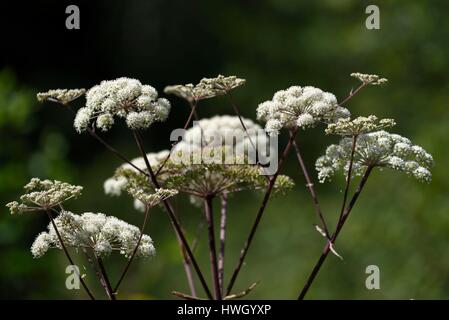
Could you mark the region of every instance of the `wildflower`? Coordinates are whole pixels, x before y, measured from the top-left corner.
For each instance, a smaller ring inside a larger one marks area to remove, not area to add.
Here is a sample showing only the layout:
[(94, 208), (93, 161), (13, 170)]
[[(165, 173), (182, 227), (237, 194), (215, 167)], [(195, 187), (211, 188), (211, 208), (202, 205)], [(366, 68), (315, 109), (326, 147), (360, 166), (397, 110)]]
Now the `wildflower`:
[(207, 118), (196, 121), (192, 127), (186, 131), (181, 142), (176, 145), (173, 151), (175, 158), (178, 153), (187, 152), (193, 152), (200, 151), (204, 147), (212, 148), (216, 147), (220, 148), (224, 146), (229, 147), (235, 150), (247, 151), (249, 146), (259, 148), (263, 149), (267, 147), (268, 139), (260, 126), (249, 119), (241, 118), (247, 130), (243, 129), (240, 121), (237, 116), (221, 115), (223, 116), (215, 116), (211, 118)]
[(114, 196), (120, 196), (122, 191), (126, 187), (128, 180), (124, 177), (111, 177), (113, 178), (109, 178), (104, 182), (104, 186), (103, 184), (105, 194), (108, 194)]
[(239, 78), (235, 76), (227, 76), (219, 75), (214, 78), (203, 78), (200, 83), (211, 89), (216, 95), (220, 95), (224, 94), (229, 91), (242, 85), (245, 84), (246, 80)]
[(144, 188), (138, 187), (129, 187), (128, 190), (129, 194), (135, 199), (141, 202), (145, 206), (150, 208), (155, 206), (165, 200), (178, 194), (178, 191), (173, 189), (161, 189), (163, 188), (155, 189), (155, 193), (146, 192)]
[(190, 102), (203, 100), (209, 98), (214, 97), (214, 92), (208, 87), (202, 84), (194, 85), (190, 83), (185, 85), (176, 85), (168, 86), (164, 89), (164, 93), (168, 94), (172, 94), (186, 100)]
[(34, 211), (47, 210), (57, 206), (70, 199), (75, 198), (81, 195), (82, 187), (73, 185), (59, 181), (43, 180), (36, 178), (32, 178), (30, 182), (23, 188), (28, 192), (20, 197), (20, 203), (16, 201), (11, 202), (6, 205), (10, 210), (11, 214)]
[(388, 80), (385, 78), (380, 78), (380, 76), (373, 74), (372, 74), (352, 73), (351, 76), (352, 77), (359, 79), (362, 83), (366, 84), (375, 85), (380, 85), (386, 83)]
[(333, 122), (341, 118), (346, 118), (350, 116), (349, 111), (345, 108), (339, 106), (336, 98), (333, 94), (311, 86), (302, 87), (298, 86), (292, 86), (285, 90), (282, 90), (275, 93), (272, 100), (266, 101), (260, 104), (257, 109), (257, 119), (266, 122), (265, 130), (270, 135), (277, 135), (282, 128), (289, 128), (298, 127), (304, 129), (312, 127), (317, 123), (321, 121), (328, 123)]
[(158, 98), (158, 93), (152, 86), (146, 85), (142, 85), (137, 79), (123, 78), (119, 78), (115, 80), (104, 81), (88, 90), (86, 94), (86, 106), (79, 109), (75, 118), (74, 125), (75, 129), (80, 133), (86, 130), (89, 125), (91, 120), (96, 119), (96, 126), (103, 131), (108, 131), (114, 123), (114, 116), (126, 119), (126, 123), (128, 127), (134, 130), (139, 129), (147, 129), (154, 121), (166, 121), (170, 110), (170, 104), (168, 100), (163, 98)]
[[(248, 119), (243, 119), (248, 131), (244, 132), (237, 116), (216, 116), (209, 119), (203, 119), (194, 123), (194, 126), (186, 131), (182, 139), (174, 148), (170, 158), (166, 163), (163, 170), (158, 176), (158, 181), (163, 187), (177, 190), (195, 197), (202, 197), (246, 190), (256, 190), (265, 188), (268, 182), (266, 178), (262, 173), (262, 169), (257, 166), (255, 161), (251, 162), (246, 153), (251, 144), (250, 139), (260, 148), (266, 149), (267, 138), (261, 127)], [(128, 165), (123, 165), (115, 172), (115, 183), (108, 179), (107, 184), (114, 184), (124, 189), (128, 187), (148, 188), (151, 184), (147, 177)], [(279, 176), (274, 189), (279, 192), (284, 191), (292, 187), (293, 183), (291, 179), (285, 176)], [(150, 163), (154, 169), (158, 168), (162, 158), (151, 155)], [(140, 168), (146, 170), (142, 158), (132, 161)], [(118, 194), (113, 187), (108, 187), (110, 194)], [(123, 185), (123, 177), (128, 181), (127, 185)], [(163, 155), (169, 151), (162, 151)], [(145, 192), (151, 192), (150, 188)]]
[(229, 91), (242, 85), (247, 81), (235, 76), (227, 76), (219, 75), (214, 78), (204, 78), (196, 85), (191, 84), (181, 85), (176, 85), (168, 86), (163, 90), (167, 94), (173, 94), (190, 102), (197, 101), (225, 94)]
[(86, 90), (84, 89), (55, 89), (45, 92), (41, 92), (37, 94), (37, 100), (40, 102), (47, 101), (45, 100), (60, 102), (58, 103), (66, 104), (76, 99), (85, 94)]
[[(101, 213), (93, 213), (89, 212), (78, 215), (68, 211), (62, 211), (59, 216), (54, 219), (55, 223), (63, 241), (66, 246), (78, 249), (91, 250), (96, 256), (101, 257), (107, 256), (115, 250), (126, 257), (130, 257), (139, 240), (140, 234), (140, 230), (135, 226), (129, 224), (113, 216), (107, 216)], [(48, 226), (48, 232), (43, 232), (38, 235), (31, 248), (31, 252), (35, 258), (41, 257), (51, 248), (55, 248), (62, 249), (55, 230), (51, 222)], [(155, 255), (155, 250), (152, 239), (147, 235), (143, 235), (137, 251), (136, 256), (141, 257), (149, 257)]]
[(394, 126), (397, 123), (392, 119), (384, 119), (378, 120), (377, 116), (371, 115), (367, 117), (358, 117), (352, 120), (349, 118), (344, 118), (337, 120), (337, 122), (329, 124), (325, 130), (326, 134), (335, 134), (343, 136), (356, 136), (365, 133), (376, 131)]
[[(410, 140), (397, 134), (392, 134), (385, 131), (376, 131), (360, 135), (357, 140), (354, 157), (353, 172), (356, 175), (362, 175), (367, 167), (383, 167), (388, 168), (402, 172), (414, 177), (420, 181), (430, 182), (431, 178), (430, 166), (433, 166), (433, 159), (431, 155), (425, 151), (422, 147), (412, 144)], [(352, 147), (352, 138), (347, 137), (342, 139), (338, 145), (330, 145), (327, 149), (325, 154), (316, 160), (316, 166), (320, 183), (330, 179), (338, 170), (342, 169), (347, 172), (351, 155)]]

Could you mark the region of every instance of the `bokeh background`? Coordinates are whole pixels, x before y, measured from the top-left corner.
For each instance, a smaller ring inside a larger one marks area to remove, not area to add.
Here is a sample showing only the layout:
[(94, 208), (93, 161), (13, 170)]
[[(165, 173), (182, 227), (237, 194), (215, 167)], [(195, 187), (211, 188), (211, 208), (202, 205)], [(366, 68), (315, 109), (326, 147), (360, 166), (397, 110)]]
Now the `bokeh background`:
[[(108, 213), (140, 226), (142, 214), (133, 210), (131, 200), (126, 197), (113, 198), (103, 195), (103, 182), (121, 162), (108, 153), (89, 136), (76, 134), (72, 126), (73, 116), (61, 107), (49, 103), (37, 104), (35, 92), (56, 88), (89, 88), (102, 80), (125, 76), (137, 78), (161, 91), (166, 85), (193, 82), (222, 73), (247, 78), (247, 84), (233, 92), (244, 116), (254, 119), (257, 104), (270, 98), (274, 92), (292, 85), (313, 85), (333, 93), (341, 100), (358, 82), (348, 76), (352, 72), (377, 73), (389, 79), (387, 86), (367, 88), (349, 103), (352, 114), (395, 118), (399, 125), (393, 130), (410, 138), (433, 154), (436, 162), (432, 184), (421, 184), (411, 178), (392, 171), (375, 171), (335, 246), (345, 260), (330, 256), (309, 293), (308, 299), (444, 299), (449, 297), (449, 207), (448, 186), (449, 44), (449, 3), (445, 1), (395, 1), (325, 0), (317, 1), (271, 0), (225, 1), (134, 0), (130, 1), (38, 1), (23, 3), (1, 2), (0, 7), (1, 58), (0, 72), (0, 297), (10, 299), (85, 299), (84, 291), (75, 292), (64, 289), (66, 259), (57, 249), (34, 261), (29, 250), (35, 236), (47, 226), (46, 216), (37, 214), (11, 216), (3, 205), (21, 194), (22, 186), (32, 177), (60, 179), (85, 186), (84, 196), (67, 204), (75, 212), (91, 211)], [(236, 292), (259, 280), (258, 286), (247, 298), (294, 299), (325, 244), (314, 228), (315, 218), (303, 178), (295, 159), (291, 157), (284, 172), (297, 181), (293, 191), (270, 202), (236, 287)], [(121, 298), (172, 299), (171, 290), (188, 291), (176, 240), (165, 214), (157, 208), (152, 214), (147, 231), (154, 239), (159, 254), (153, 260), (136, 262), (121, 289)], [(246, 192), (231, 198), (226, 259), (226, 276), (230, 275), (261, 200), (261, 194)], [(169, 131), (183, 125), (189, 109), (183, 101), (170, 97), (173, 107), (168, 123), (153, 125), (145, 134), (146, 149), (154, 151), (169, 147)], [(298, 139), (303, 148), (306, 162), (312, 172), (315, 159), (337, 138), (323, 135), (323, 126), (301, 133)], [(343, 176), (330, 183), (316, 186), (323, 209), (330, 221), (335, 221), (342, 196)], [(103, 137), (130, 157), (139, 155), (128, 131), (120, 124)], [(202, 214), (181, 197), (177, 200), (190, 240), (194, 238)], [(225, 98), (217, 98), (200, 105), (200, 117), (233, 113)], [(81, 30), (65, 29), (65, 6), (78, 3), (81, 13)], [(381, 11), (381, 30), (367, 30), (365, 9), (368, 4), (377, 4)], [(372, 263), (380, 267), (381, 290), (367, 290), (365, 268)], [(209, 280), (208, 255), (204, 229), (196, 253)], [(122, 257), (112, 256), (105, 261), (111, 277), (116, 280), (125, 262)], [(100, 296), (104, 292), (89, 271), (87, 280)], [(282, 136), (279, 144), (284, 145), (288, 137)]]

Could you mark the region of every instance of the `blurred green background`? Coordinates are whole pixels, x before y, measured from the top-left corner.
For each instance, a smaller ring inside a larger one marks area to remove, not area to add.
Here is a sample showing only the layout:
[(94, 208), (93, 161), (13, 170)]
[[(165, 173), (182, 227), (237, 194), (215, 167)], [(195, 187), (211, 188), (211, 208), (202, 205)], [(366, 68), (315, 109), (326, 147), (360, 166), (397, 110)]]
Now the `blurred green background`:
[[(135, 77), (161, 91), (165, 85), (192, 82), (221, 73), (247, 78), (247, 84), (233, 93), (245, 117), (254, 119), (257, 104), (272, 97), (275, 91), (294, 85), (312, 85), (334, 93), (341, 101), (358, 82), (348, 76), (352, 72), (376, 73), (389, 79), (387, 86), (366, 88), (348, 105), (353, 114), (395, 118), (398, 124), (394, 130), (433, 153), (436, 164), (431, 185), (422, 184), (402, 174), (387, 170), (374, 173), (336, 244), (344, 261), (330, 255), (307, 297), (317, 299), (445, 299), (449, 297), (449, 224), (448, 169), (449, 61), (449, 3), (445, 1), (275, 0), (229, 1), (134, 0), (130, 1), (77, 1), (81, 12), (81, 30), (65, 30), (65, 1), (37, 1), (24, 6), (2, 3), (0, 29), (3, 44), (0, 71), (0, 298), (65, 299), (85, 298), (85, 292), (65, 290), (65, 257), (57, 249), (34, 261), (29, 250), (34, 238), (47, 224), (45, 216), (37, 214), (11, 216), (3, 205), (21, 194), (23, 185), (33, 176), (63, 180), (85, 186), (83, 197), (66, 204), (74, 212), (93, 211), (114, 215), (139, 226), (144, 216), (132, 209), (132, 201), (126, 197), (113, 198), (103, 195), (102, 183), (121, 162), (108, 153), (88, 135), (77, 135), (72, 126), (72, 115), (60, 106), (35, 102), (35, 93), (53, 88), (88, 88), (103, 80), (122, 76)], [(325, 243), (314, 229), (315, 217), (299, 166), (292, 155), (284, 172), (296, 180), (296, 189), (270, 202), (236, 286), (236, 291), (246, 289), (252, 282), (261, 281), (248, 298), (295, 299)], [(146, 231), (154, 239), (158, 253), (153, 260), (135, 262), (121, 289), (121, 298), (172, 299), (171, 290), (188, 291), (176, 240), (165, 214), (156, 208)], [(261, 194), (246, 192), (230, 198), (230, 206), (225, 276), (229, 277), (261, 201)], [(183, 101), (170, 97), (173, 106), (169, 122), (151, 127), (144, 135), (148, 152), (169, 147), (169, 131), (183, 125), (189, 109)], [(322, 127), (300, 133), (298, 140), (304, 151), (305, 160), (315, 178), (314, 161), (337, 138), (324, 136)], [(329, 220), (335, 221), (342, 196), (343, 176), (317, 187), (322, 207)], [(104, 135), (105, 139), (132, 158), (139, 155), (129, 132), (121, 125)], [(196, 228), (203, 215), (180, 196), (177, 202), (190, 239), (194, 239)], [(217, 98), (200, 105), (200, 117), (233, 113), (225, 98)], [(381, 30), (367, 30), (365, 9), (368, 4), (378, 4), (381, 15)], [(380, 290), (367, 290), (365, 268), (372, 264), (380, 267)], [(208, 254), (204, 229), (196, 253), (209, 280)], [(105, 261), (111, 278), (116, 280), (125, 263), (122, 257), (112, 256)], [(103, 293), (93, 274), (88, 273), (87, 281), (99, 296)], [(287, 139), (283, 135), (279, 144), (284, 145)]]

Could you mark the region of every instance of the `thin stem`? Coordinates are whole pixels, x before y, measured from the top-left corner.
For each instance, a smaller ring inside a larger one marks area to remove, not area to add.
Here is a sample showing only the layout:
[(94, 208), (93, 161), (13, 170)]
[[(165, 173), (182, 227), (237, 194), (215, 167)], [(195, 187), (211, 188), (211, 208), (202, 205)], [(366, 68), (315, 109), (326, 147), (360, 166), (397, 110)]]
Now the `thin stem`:
[(227, 96), (232, 107), (239, 120), (244, 131), (249, 140), (254, 152), (256, 152), (256, 163), (263, 172), (265, 173), (266, 171), (265, 167), (261, 165), (257, 156), (257, 149), (248, 132), (246, 125), (245, 125), (237, 105), (234, 101), (231, 91), (226, 91), (226, 96)]
[(105, 285), (106, 291), (107, 294), (110, 300), (116, 300), (116, 298), (114, 294), (108, 277), (103, 263), (101, 258), (97, 256), (96, 255), (96, 259), (100, 270), (101, 275)]
[[(183, 265), (185, 272), (189, 288), (192, 296), (195, 297), (197, 296), (195, 284), (191, 268), (191, 263), (186, 253), (186, 251), (179, 238), (176, 234), (181, 254), (183, 258)], [(179, 215), (176, 215), (180, 224), (181, 224), (181, 220)], [(177, 212), (178, 206), (177, 207), (178, 202), (176, 202), (175, 213)], [(192, 244), (192, 252), (194, 251), (193, 246)], [(183, 231), (184, 233), (184, 228)]]
[(292, 135), (289, 140), (279, 160), (277, 171), (275, 173), (269, 180), (269, 183), (267, 188), (261, 205), (252, 226), (251, 230), (243, 248), (240, 253), (238, 264), (234, 270), (227, 288), (226, 293), (227, 297), (231, 292), (249, 249), (258, 226), (264, 213), (269, 199), (277, 178), (285, 162), (285, 160), (291, 149), (294, 140), (298, 131), (298, 128), (295, 128)]
[(351, 91), (347, 97), (341, 102), (340, 101), (339, 106), (342, 106), (356, 95), (361, 89), (365, 87), (368, 83), (363, 82), (359, 87), (354, 90), (351, 90)]
[(240, 122), (255, 152), (255, 150), (257, 150), (254, 143), (249, 135), (245, 124), (243, 120), (238, 107), (235, 103), (233, 99), (232, 95), (230, 91), (226, 91), (226, 95), (228, 98), (232, 107)]
[(337, 226), (336, 230), (332, 237), (330, 241), (328, 241), (320, 257), (314, 267), (298, 297), (298, 300), (303, 300), (309, 289), (316, 277), (329, 253), (332, 245), (334, 244), (336, 240), (356, 202), (365, 185), (370, 174), (373, 168), (372, 166), (369, 166), (362, 177), (360, 182), (350, 202)]
[(209, 248), (210, 258), (211, 272), (213, 280), (215, 296), (215, 300), (222, 300), (222, 296), (220, 286), (219, 275), (217, 261), (217, 257), (215, 241), (214, 222), (213, 218), (212, 197), (208, 196), (204, 202), (204, 210), (207, 223), (208, 230)]
[(350, 184), (352, 176), (352, 172), (354, 157), (356, 147), (357, 137), (358, 136), (354, 135), (352, 141), (351, 153), (348, 170), (345, 182), (345, 188), (344, 193), (341, 210), (340, 211), (339, 219), (338, 221), (340, 222), (344, 213), (344, 212), (346, 205), (349, 189)]
[(119, 287), (128, 271), (131, 264), (137, 252), (141, 242), (147, 222), (149, 214), (149, 209), (150, 209), (148, 205), (146, 205), (145, 212), (144, 220), (140, 230), (140, 235), (132, 254), (128, 261), (113, 291), (116, 294)]
[[(314, 188), (314, 184), (311, 179), (306, 166), (303, 160), (300, 150), (295, 138), (293, 141), (293, 146), (294, 146), (297, 158), (306, 181), (306, 185), (312, 198), (312, 200), (316, 214), (320, 221), (327, 238), (330, 239), (330, 233), (328, 228), (323, 214), (320, 207), (318, 200), (317, 194)], [(291, 130), (289, 131), (290, 137), (293, 134)]]
[[(71, 265), (76, 266), (69, 253), (63, 241), (59, 231), (55, 223), (52, 215), (49, 210), (45, 210), (48, 216), (55, 231), (59, 241), (64, 252)], [(84, 289), (90, 298), (91, 300), (95, 300), (95, 297), (94, 297), (79, 273), (77, 271), (77, 275)]]
[(227, 210), (228, 204), (227, 197), (227, 193), (223, 193), (221, 197), (221, 208), (220, 231), (220, 245), (218, 261), (218, 269), (220, 286), (222, 294), (224, 289), (224, 268), (225, 246), (226, 234), (227, 214)]
[[(171, 222), (180, 241), (184, 247), (190, 260), (193, 264), (195, 270), (206, 293), (209, 299), (214, 299), (208, 287), (203, 275), (186, 239), (183, 231), (181, 227), (170, 203), (168, 200), (164, 200), (163, 203), (167, 213), (168, 213)], [(154, 173), (149, 162), (148, 158), (146, 154), (139, 134), (137, 131), (133, 131), (133, 134), (141, 154), (144, 160), (152, 182), (156, 188), (161, 188)]]
[[(181, 248), (180, 248), (182, 252), (181, 253), (183, 257), (183, 265), (186, 275), (189, 288), (192, 296), (196, 298), (197, 294), (195, 284), (191, 268), (191, 263), (186, 253), (186, 251), (181, 242), (180, 244)], [(177, 235), (178, 240), (179, 242), (179, 238)]]
[[(87, 127), (86, 129), (90, 135), (98, 141), (111, 152), (124, 161), (139, 172), (147, 176), (149, 175), (146, 172), (139, 168), (135, 165), (127, 158), (121, 153), (109, 144), (103, 139), (93, 130), (91, 128)], [(50, 101), (62, 104), (64, 106), (70, 111), (74, 114), (76, 114), (75, 110), (73, 109), (69, 103), (62, 103), (56, 100), (50, 100)]]
[[(196, 114), (197, 103), (196, 101), (194, 102), (189, 102), (190, 108), (191, 106), (191, 111), (185, 124), (183, 128), (185, 130), (187, 129), (195, 115), (195, 118), (199, 117)], [(156, 176), (157, 177), (166, 164), (170, 157), (175, 147), (180, 141), (180, 140), (174, 142), (173, 143), (169, 152), (169, 153), (157, 170), (155, 174)]]

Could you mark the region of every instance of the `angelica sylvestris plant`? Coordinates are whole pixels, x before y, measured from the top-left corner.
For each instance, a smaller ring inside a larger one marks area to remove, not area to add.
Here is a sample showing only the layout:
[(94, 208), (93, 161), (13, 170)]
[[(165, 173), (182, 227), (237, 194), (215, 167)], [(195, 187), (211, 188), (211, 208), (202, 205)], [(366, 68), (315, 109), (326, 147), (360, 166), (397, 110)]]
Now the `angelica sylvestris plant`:
[[(117, 299), (119, 287), (126, 275), (135, 257), (153, 257), (155, 250), (152, 239), (144, 233), (151, 208), (160, 205), (168, 216), (178, 242), (189, 289), (188, 293), (172, 291), (175, 296), (185, 299), (234, 299), (244, 297), (254, 289), (256, 279), (251, 279), (246, 290), (237, 293), (233, 289), (270, 200), (274, 194), (282, 194), (292, 189), (295, 181), (281, 173), (289, 154), (293, 151), (310, 195), (317, 221), (315, 228), (325, 240), (323, 251), (301, 290), (298, 299), (304, 299), (330, 252), (342, 259), (334, 245), (341, 231), (374, 169), (399, 171), (424, 182), (430, 182), (433, 159), (429, 153), (406, 138), (388, 131), (397, 123), (392, 119), (379, 119), (373, 115), (352, 118), (346, 103), (365, 87), (383, 85), (388, 80), (377, 75), (354, 73), (350, 75), (361, 82), (340, 102), (334, 94), (312, 86), (293, 85), (274, 94), (272, 99), (258, 104), (256, 118), (265, 124), (265, 128), (249, 119), (243, 118), (232, 94), (233, 90), (242, 86), (246, 80), (233, 76), (218, 76), (214, 78), (204, 78), (196, 84), (171, 85), (164, 89), (164, 93), (176, 96), (186, 101), (190, 108), (190, 112), (181, 131), (173, 131), (166, 151), (150, 152), (145, 151), (143, 132), (157, 122), (166, 121), (171, 105), (167, 99), (159, 97), (156, 89), (135, 79), (126, 78), (104, 81), (88, 90), (80, 89), (59, 89), (37, 94), (37, 100), (58, 103), (74, 113), (74, 128), (79, 133), (86, 132), (124, 163), (103, 184), (104, 192), (111, 196), (129, 195), (134, 201), (135, 208), (145, 213), (140, 229), (112, 216), (88, 212), (78, 215), (65, 209), (65, 202), (81, 195), (82, 187), (56, 181), (33, 179), (25, 187), (27, 193), (7, 205), (12, 214), (45, 211), (50, 221), (48, 230), (39, 234), (32, 246), (33, 257), (41, 257), (51, 248), (62, 249), (70, 263), (74, 264), (70, 251), (84, 254), (94, 270), (109, 299)], [(345, 178), (342, 205), (334, 210), (338, 222), (332, 227), (321, 208), (313, 179), (303, 158), (300, 142), (302, 130), (313, 130), (318, 134), (341, 136), (340, 142), (329, 146), (315, 162), (319, 183), (327, 182), (341, 170)], [(257, 191), (263, 194), (261, 203), (256, 206), (255, 217), (234, 268), (228, 274), (224, 267), (228, 219), (239, 219), (239, 215), (228, 213), (228, 203), (233, 193)], [(188, 238), (178, 216), (184, 214), (183, 220), (191, 218), (182, 207), (176, 211), (170, 200), (176, 196), (186, 196), (190, 198), (193, 210), (200, 211), (207, 227), (207, 247), (211, 280), (207, 280), (193, 252), (192, 243), (198, 241)], [(137, 156), (132, 160), (108, 143), (102, 135), (111, 129), (119, 118), (123, 119), (136, 145)], [(199, 116), (202, 100), (225, 96), (234, 114), (203, 119)], [(102, 259), (115, 251), (124, 256), (127, 262), (115, 286), (111, 284)], [(277, 153), (277, 170), (268, 174), (260, 160), (265, 153)], [(279, 150), (271, 144), (272, 138), (280, 136), (285, 132), (288, 136), (288, 142)], [(79, 275), (82, 284), (90, 298), (94, 298), (83, 276)], [(73, 106), (84, 94), (85, 102), (77, 111)], [(164, 259), (166, 253), (160, 251), (157, 258)], [(219, 204), (220, 210), (214, 212), (214, 203)], [(353, 184), (357, 184), (351, 196), (350, 191)], [(220, 230), (215, 230), (217, 217)]]

